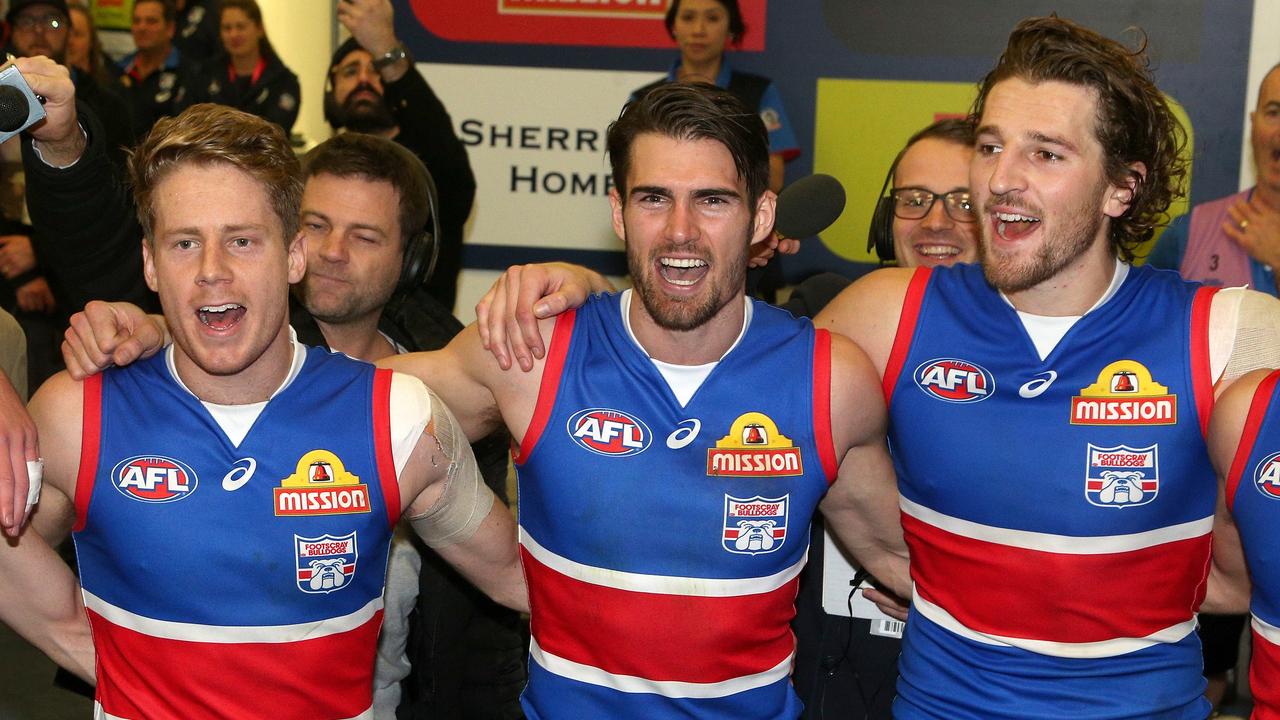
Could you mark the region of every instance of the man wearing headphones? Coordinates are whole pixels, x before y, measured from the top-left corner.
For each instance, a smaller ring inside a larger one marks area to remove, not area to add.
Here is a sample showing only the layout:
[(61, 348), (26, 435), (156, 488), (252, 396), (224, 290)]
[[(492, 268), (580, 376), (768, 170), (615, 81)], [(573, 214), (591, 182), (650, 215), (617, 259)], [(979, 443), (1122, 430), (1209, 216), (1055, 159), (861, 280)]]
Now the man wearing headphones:
[[(978, 262), (978, 227), (968, 194), (968, 168), (973, 146), (974, 132), (972, 122), (962, 118), (949, 118), (934, 122), (912, 135), (891, 164), (880, 192), (869, 229), (867, 250), (874, 252), (881, 265), (891, 263), (903, 267), (932, 266)], [(795, 314), (812, 317), (854, 279), (877, 266), (867, 264), (853, 279), (832, 273), (817, 274), (798, 285), (785, 307)]]
[(447, 111), (415, 66), (403, 43), (395, 36), (391, 0), (339, 0), (336, 17), (353, 35), (332, 56), (324, 100), (325, 118), (337, 130), (371, 134), (393, 140), (418, 155), (439, 184), (441, 229), (438, 270), (426, 286), (431, 295), (452, 310), (461, 260), (464, 227), (474, 201), (475, 181), (464, 146), (457, 136)]
[[(932, 266), (978, 262), (976, 210), (970, 204), (968, 173), (974, 138), (973, 124), (965, 118), (951, 118), (934, 122), (911, 136), (888, 170), (869, 229), (867, 250), (874, 250), (881, 263), (895, 263), (903, 267)], [(850, 593), (850, 576), (826, 561), (827, 544), (820, 539), (816, 530), (797, 600), (797, 615), (792, 624), (798, 641), (794, 680), (809, 717), (841, 717), (890, 718), (897, 671), (897, 659), (901, 646), (900, 635), (873, 620), (851, 616), (851, 605), (836, 615), (824, 609), (823, 597)], [(833, 273), (823, 273), (800, 283), (786, 307), (797, 315), (813, 316), (851, 281)]]
[[(414, 154), (394, 142), (366, 134), (345, 133), (316, 146), (305, 158), (301, 226), (307, 237), (307, 273), (295, 288), (289, 316), (301, 343), (326, 347), (371, 362), (402, 352), (441, 349), (464, 326), (424, 288), (435, 260), (434, 192), (429, 174)], [(407, 709), (406, 717), (429, 717), (444, 714), (482, 714), (490, 717), (518, 711), (518, 695), (524, 684), (524, 627), (519, 615), (488, 600), (433, 552), (398, 532), (392, 547), (385, 598), (386, 610), (375, 674), (375, 718), (394, 718), (397, 705)], [(508, 433), (498, 431), (472, 445), (486, 482), (500, 498), (506, 499)], [(409, 676), (402, 698), (400, 682)]]
[(874, 250), (882, 262), (894, 262), (903, 267), (947, 265), (978, 262), (976, 211), (969, 202), (968, 169), (973, 147), (974, 128), (968, 119), (951, 118), (937, 121), (914, 134), (891, 166), (872, 221), (867, 249)]

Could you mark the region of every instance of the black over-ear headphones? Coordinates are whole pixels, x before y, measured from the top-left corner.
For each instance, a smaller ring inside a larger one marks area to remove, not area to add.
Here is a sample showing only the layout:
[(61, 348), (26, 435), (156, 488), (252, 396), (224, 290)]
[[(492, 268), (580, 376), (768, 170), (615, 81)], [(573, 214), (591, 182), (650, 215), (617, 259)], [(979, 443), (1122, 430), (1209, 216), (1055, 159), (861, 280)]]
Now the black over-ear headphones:
[(441, 233), (439, 219), (439, 205), (436, 187), (430, 173), (418, 157), (406, 149), (403, 155), (413, 159), (424, 178), (427, 191), (427, 200), (429, 216), (426, 226), (420, 229), (407, 239), (404, 250), (401, 274), (391, 299), (393, 303), (402, 302), (415, 288), (426, 284), (434, 271), (439, 252), (438, 239)]
[(895, 157), (883, 182), (869, 226), (867, 251), (873, 250), (882, 264), (896, 262), (893, 233), (894, 209), (895, 200), (885, 194), (889, 190), (899, 164), (906, 150), (904, 147)]

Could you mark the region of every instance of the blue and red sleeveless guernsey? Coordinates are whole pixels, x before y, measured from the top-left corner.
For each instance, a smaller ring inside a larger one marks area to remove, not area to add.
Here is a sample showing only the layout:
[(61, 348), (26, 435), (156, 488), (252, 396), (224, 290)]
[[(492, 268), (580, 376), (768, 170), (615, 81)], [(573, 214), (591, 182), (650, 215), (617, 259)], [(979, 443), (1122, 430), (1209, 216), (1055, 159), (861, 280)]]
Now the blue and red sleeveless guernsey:
[(684, 407), (623, 325), (618, 295), (597, 296), (556, 322), (533, 420), (516, 459), (522, 556), (532, 599), (530, 679), (522, 700), (529, 718), (795, 718), (802, 707), (789, 682), (794, 643), (790, 629), (799, 572), (805, 562), (810, 519), (835, 472), (829, 412), (830, 336), (775, 308), (756, 302), (749, 327)]
[(1280, 720), (1280, 548), (1276, 528), (1280, 526), (1280, 405), (1276, 402), (1280, 370), (1266, 377), (1256, 390), (1226, 485), (1226, 499), (1239, 531), (1252, 583), (1251, 607), (1253, 648), (1250, 669), (1250, 686), (1255, 702), (1252, 720)]
[(1216, 488), (1203, 437), (1212, 400), (1206, 325), (1212, 293), (1167, 271), (1133, 267), (1111, 298), (1078, 320), (1042, 361), (1015, 310), (986, 283), (979, 265), (917, 272), (911, 283), (884, 379), (890, 411), (890, 440), (901, 491), (902, 521), (911, 555), (915, 597), (903, 642), (896, 718), (1013, 718), (1069, 716), (1074, 719), (1203, 718), (1208, 714), (1194, 614), (1204, 597)]
[(205, 719), (333, 720), (371, 717), (372, 669), (382, 610), (381, 596), (391, 527), (400, 506), (391, 453), (387, 407), (391, 373), (312, 347), (295, 381), (269, 401), (239, 447), (233, 445), (200, 402), (172, 378), (164, 354), (90, 379), (85, 385), (83, 450), (75, 499), (77, 520), (74, 536), (84, 596), (97, 654), (97, 699), (103, 717), (156, 720)]

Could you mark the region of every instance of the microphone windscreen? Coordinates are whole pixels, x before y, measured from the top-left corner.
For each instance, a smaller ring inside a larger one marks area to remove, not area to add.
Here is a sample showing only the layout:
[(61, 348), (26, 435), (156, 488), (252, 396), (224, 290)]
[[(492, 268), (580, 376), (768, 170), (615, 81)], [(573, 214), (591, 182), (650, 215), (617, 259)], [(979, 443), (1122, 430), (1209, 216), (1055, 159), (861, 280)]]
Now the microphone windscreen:
[(10, 133), (20, 130), (30, 115), (30, 107), (26, 96), (17, 88), (10, 85), (0, 85), (0, 131)]
[(832, 225), (841, 215), (847, 202), (844, 188), (836, 178), (825, 174), (815, 174), (796, 181), (782, 190), (777, 199), (775, 229), (779, 235), (789, 238), (805, 238), (818, 234)]

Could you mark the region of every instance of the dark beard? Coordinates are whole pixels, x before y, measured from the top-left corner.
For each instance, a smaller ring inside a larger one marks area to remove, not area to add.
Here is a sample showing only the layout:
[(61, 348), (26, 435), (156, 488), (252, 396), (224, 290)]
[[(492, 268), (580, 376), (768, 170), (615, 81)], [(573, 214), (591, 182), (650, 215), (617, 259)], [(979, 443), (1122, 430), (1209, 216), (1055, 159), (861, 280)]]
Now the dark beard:
[(338, 127), (343, 127), (352, 132), (371, 134), (380, 133), (395, 128), (397, 123), (384, 99), (380, 97), (376, 103), (363, 99), (353, 102), (350, 95), (347, 100), (338, 110), (336, 117)]

